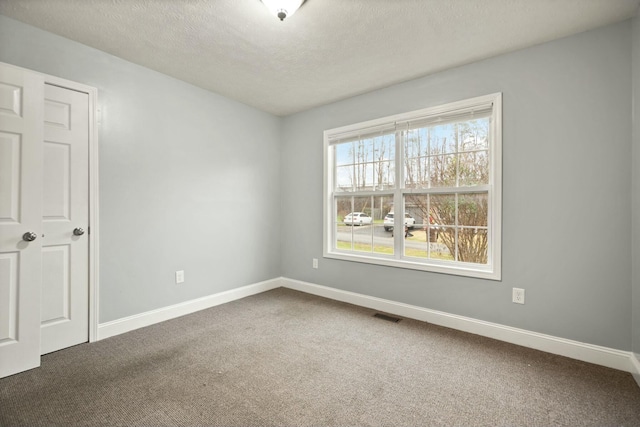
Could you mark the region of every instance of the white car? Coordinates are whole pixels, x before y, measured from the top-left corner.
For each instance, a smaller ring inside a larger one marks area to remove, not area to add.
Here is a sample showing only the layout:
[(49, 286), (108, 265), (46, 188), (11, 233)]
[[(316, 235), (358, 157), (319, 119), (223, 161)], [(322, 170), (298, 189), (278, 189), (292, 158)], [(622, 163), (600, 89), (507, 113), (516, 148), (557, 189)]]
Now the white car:
[[(393, 229), (394, 219), (394, 213), (389, 212), (385, 217), (384, 220), (384, 227), (385, 231), (390, 231)], [(407, 213), (405, 213), (405, 219), (404, 223), (409, 229), (413, 229), (415, 224), (415, 219)]]
[(343, 222), (347, 225), (368, 225), (372, 223), (372, 218), (364, 212), (352, 212), (345, 216)]

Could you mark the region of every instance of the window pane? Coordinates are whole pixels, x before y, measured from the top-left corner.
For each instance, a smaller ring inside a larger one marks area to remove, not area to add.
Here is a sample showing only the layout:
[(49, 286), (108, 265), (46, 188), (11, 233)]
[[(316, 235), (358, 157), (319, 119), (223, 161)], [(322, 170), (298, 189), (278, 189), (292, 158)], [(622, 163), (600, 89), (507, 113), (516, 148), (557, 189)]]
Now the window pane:
[(429, 157), (424, 157), (408, 158), (405, 159), (405, 188), (428, 188), (429, 184)]
[(335, 232), (335, 239), (334, 243), (336, 249), (345, 250), (352, 250), (352, 226), (345, 225), (344, 221), (348, 214), (353, 211), (352, 203), (353, 203), (352, 197), (336, 197), (335, 202), (335, 222), (334, 226)]
[(390, 161), (377, 161), (374, 165), (374, 186), (373, 190), (382, 190), (393, 189), (395, 186), (395, 171), (394, 164)]
[(351, 178), (351, 182), (356, 191), (363, 191), (372, 190), (373, 184), (373, 153), (374, 145), (371, 139), (354, 141), (352, 151), (354, 162), (353, 172)]
[(405, 133), (405, 157), (418, 157), (426, 155), (428, 151), (428, 137), (427, 133), (428, 129), (424, 128), (415, 129), (409, 130)]
[(393, 161), (395, 160), (395, 134), (392, 133), (379, 136), (375, 138), (375, 145), (376, 152), (374, 157), (378, 159), (388, 160)]
[(439, 195), (430, 195), (430, 208), (429, 212), (434, 222), (441, 226), (454, 226), (456, 223), (456, 212), (455, 195), (451, 194), (445, 194)]
[(458, 225), (462, 226), (485, 227), (488, 225), (488, 193), (473, 193), (471, 194), (462, 194), (458, 195)]
[(456, 237), (457, 235), (455, 227), (439, 226), (437, 231), (438, 241), (437, 249), (432, 257), (434, 258), (450, 260), (456, 260)]
[(488, 236), (487, 232), (488, 218), (488, 193), (478, 193), (476, 194), (462, 194), (458, 195), (458, 226), (459, 224), (457, 248), (459, 261), (484, 264), (487, 264)]
[(420, 188), (458, 186), (471, 186), (489, 183), (489, 118), (482, 118), (414, 129), (405, 132), (405, 157), (404, 161), (405, 181), (405, 188)]
[(369, 138), (365, 139), (361, 139), (354, 142), (355, 158), (355, 163), (369, 163), (373, 161), (373, 157), (375, 146), (373, 138)]
[(427, 195), (406, 195), (404, 204), (405, 214), (405, 222), (409, 223), (409, 225), (413, 225), (417, 228), (420, 228), (428, 224), (429, 210), (429, 200)]
[(372, 208), (372, 204), (371, 197), (354, 197), (354, 212), (364, 213), (368, 215), (370, 220)]
[(404, 168), (405, 172), (405, 188), (427, 188), (429, 184), (429, 180), (428, 157), (426, 156), (428, 152), (428, 138), (427, 133), (428, 129), (423, 128), (408, 130), (405, 134), (405, 140), (404, 144), (405, 154)]
[(395, 185), (395, 134), (387, 134), (385, 135), (381, 135), (374, 138), (375, 149), (374, 150), (374, 190), (383, 190), (393, 188)]
[(395, 134), (383, 134), (366, 137), (355, 141), (333, 144), (335, 163), (334, 168), (335, 178), (335, 191), (339, 192), (350, 191), (372, 191), (389, 189), (395, 187)]
[(394, 252), (394, 243), (392, 233), (388, 226), (385, 222), (385, 218), (393, 206), (393, 196), (373, 196), (373, 244), (373, 252), (392, 255)]
[(487, 251), (488, 247), (487, 230), (486, 228), (460, 228), (458, 231), (458, 245), (457, 249), (458, 253), (458, 261), (483, 264), (487, 264)]
[(335, 150), (335, 155), (336, 165), (349, 165), (354, 163), (354, 159), (353, 142), (342, 143), (333, 145), (333, 149)]
[(430, 158), (430, 173), (431, 187), (452, 187), (456, 186), (456, 176), (457, 172), (456, 167), (456, 154), (450, 154), (452, 155), (434, 156)]
[(429, 244), (428, 239), (429, 235), (425, 226), (425, 222), (424, 218), (428, 217), (428, 211), (429, 207), (428, 200), (428, 196), (424, 195), (407, 195), (404, 200), (405, 220), (405, 226), (404, 255), (412, 257), (427, 258), (429, 255)]
[(480, 119), (472, 120), (459, 123), (460, 133), (460, 142), (459, 151), (485, 150), (489, 150), (489, 130), (490, 120), (488, 117)]
[(369, 191), (373, 190), (373, 182), (374, 178), (373, 169), (373, 163), (357, 163), (354, 168), (355, 182), (355, 187), (356, 191)]
[(407, 195), (405, 198), (405, 222), (407, 226), (406, 237), (404, 247), (404, 255), (411, 257), (454, 260), (449, 249), (444, 243), (440, 236), (441, 228), (429, 213), (430, 211), (430, 195)]
[(336, 169), (336, 175), (335, 190), (340, 192), (345, 191), (353, 191), (353, 165), (348, 165), (346, 166), (338, 166)]
[(457, 150), (458, 134), (458, 128), (457, 123), (435, 126), (426, 129), (429, 141), (429, 154), (433, 155), (438, 154), (455, 153)]
[(459, 186), (470, 186), (483, 184), (487, 184), (489, 181), (489, 168), (488, 151), (483, 150), (481, 151), (477, 151), (461, 153), (459, 157), (458, 172), (459, 170)]
[(372, 201), (372, 197), (336, 197), (336, 244), (336, 249), (371, 252), (372, 251), (373, 235)]
[(351, 221), (353, 232), (353, 247), (355, 251), (359, 251), (372, 252), (372, 222), (373, 220), (371, 216), (373, 208), (372, 203), (372, 197), (354, 197), (354, 214)]

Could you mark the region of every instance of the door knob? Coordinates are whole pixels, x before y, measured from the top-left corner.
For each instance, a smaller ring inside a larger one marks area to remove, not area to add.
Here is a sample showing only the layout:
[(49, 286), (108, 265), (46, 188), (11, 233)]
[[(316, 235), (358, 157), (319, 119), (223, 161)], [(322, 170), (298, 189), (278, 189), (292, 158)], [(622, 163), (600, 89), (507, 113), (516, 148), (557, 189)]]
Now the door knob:
[(22, 239), (25, 241), (29, 242), (33, 241), (37, 238), (37, 234), (33, 232), (27, 232), (23, 234)]
[(85, 232), (86, 231), (82, 228), (78, 228), (80, 227), (73, 229), (73, 234), (76, 236), (80, 236), (84, 234)]

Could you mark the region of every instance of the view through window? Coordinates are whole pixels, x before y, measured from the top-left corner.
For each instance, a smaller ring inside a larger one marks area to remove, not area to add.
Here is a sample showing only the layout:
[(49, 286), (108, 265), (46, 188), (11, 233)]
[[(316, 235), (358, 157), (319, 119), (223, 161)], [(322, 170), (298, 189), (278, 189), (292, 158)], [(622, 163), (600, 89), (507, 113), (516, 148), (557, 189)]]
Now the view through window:
[(496, 94), (325, 131), (325, 256), (356, 261), (494, 279), (500, 279), (501, 141), (501, 94)]

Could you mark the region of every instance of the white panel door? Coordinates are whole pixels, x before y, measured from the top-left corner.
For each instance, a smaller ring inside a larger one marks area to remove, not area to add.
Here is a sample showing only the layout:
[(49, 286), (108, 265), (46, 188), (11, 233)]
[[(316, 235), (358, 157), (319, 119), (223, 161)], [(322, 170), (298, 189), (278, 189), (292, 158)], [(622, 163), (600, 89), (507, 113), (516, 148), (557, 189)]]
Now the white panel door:
[(11, 375), (40, 365), (40, 331), (42, 212), (42, 162), (43, 78), (34, 73), (0, 64), (0, 377)]
[(88, 200), (89, 187), (88, 164), (89, 118), (88, 114), (89, 102), (88, 94), (46, 84), (44, 99), (43, 192), (42, 286), (41, 330), (41, 353), (44, 354), (88, 341), (89, 323), (88, 314), (88, 225), (89, 221)]

